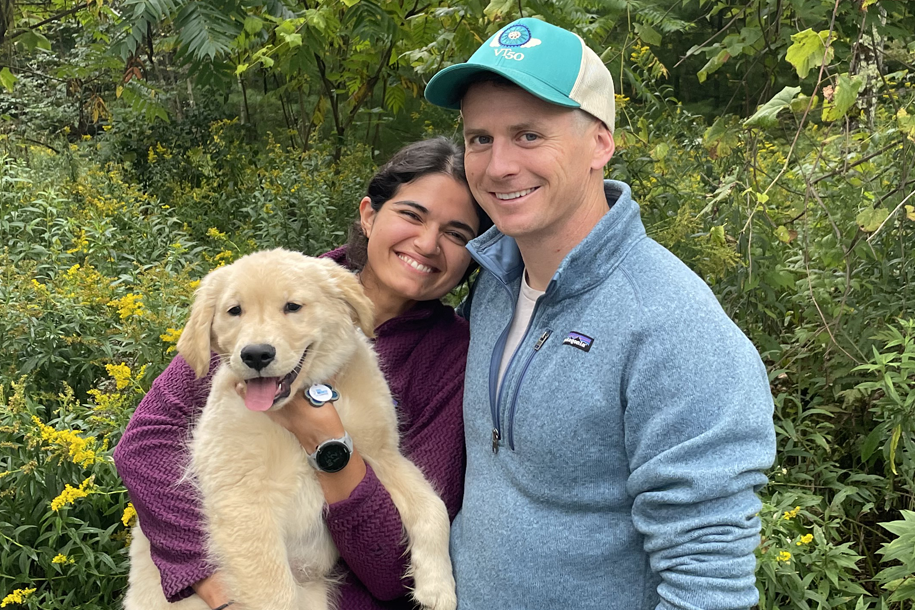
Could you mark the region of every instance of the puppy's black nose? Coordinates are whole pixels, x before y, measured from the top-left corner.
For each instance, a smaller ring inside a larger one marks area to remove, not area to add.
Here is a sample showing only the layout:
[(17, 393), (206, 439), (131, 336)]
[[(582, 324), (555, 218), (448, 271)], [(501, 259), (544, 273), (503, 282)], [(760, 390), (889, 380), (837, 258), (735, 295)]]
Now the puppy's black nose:
[(257, 371), (260, 371), (271, 363), (274, 359), (276, 355), (276, 350), (272, 345), (266, 344), (257, 344), (244, 347), (241, 351), (241, 359), (247, 366)]

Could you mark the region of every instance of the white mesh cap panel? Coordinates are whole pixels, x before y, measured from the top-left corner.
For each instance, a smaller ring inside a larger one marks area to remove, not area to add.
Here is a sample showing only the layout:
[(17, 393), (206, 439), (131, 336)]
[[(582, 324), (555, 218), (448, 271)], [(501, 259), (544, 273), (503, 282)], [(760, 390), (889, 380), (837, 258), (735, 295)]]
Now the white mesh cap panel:
[(615, 128), (615, 93), (612, 76), (597, 54), (586, 45), (583, 40), (579, 37), (582, 47), (582, 60), (578, 77), (568, 97), (580, 104), (581, 109), (603, 121), (612, 133)]

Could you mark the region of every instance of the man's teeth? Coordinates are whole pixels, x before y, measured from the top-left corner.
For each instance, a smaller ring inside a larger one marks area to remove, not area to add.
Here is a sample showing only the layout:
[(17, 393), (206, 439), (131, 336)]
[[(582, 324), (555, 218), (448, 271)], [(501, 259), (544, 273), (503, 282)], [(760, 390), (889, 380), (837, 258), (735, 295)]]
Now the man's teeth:
[(434, 270), (430, 267), (419, 263), (413, 259), (405, 255), (399, 254), (398, 256), (401, 260), (405, 262), (415, 269), (416, 269), (425, 273), (432, 273)]
[(536, 188), (531, 188), (522, 191), (518, 191), (509, 193), (495, 193), (496, 198), (502, 200), (508, 200), (518, 198), (524, 196), (533, 192)]

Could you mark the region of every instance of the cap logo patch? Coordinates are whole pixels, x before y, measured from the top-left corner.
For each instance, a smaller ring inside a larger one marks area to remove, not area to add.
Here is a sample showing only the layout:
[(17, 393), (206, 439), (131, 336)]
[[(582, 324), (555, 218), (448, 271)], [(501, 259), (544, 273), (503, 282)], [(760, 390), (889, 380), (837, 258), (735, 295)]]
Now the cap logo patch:
[(593, 342), (592, 338), (580, 333), (572, 331), (563, 341), (563, 345), (571, 345), (571, 346), (586, 352), (590, 350)]
[(520, 24), (516, 24), (505, 28), (502, 32), (495, 36), (490, 44), (491, 48), (500, 46), (504, 47), (525, 48), (529, 48), (540, 45), (542, 41), (533, 37), (528, 27)]

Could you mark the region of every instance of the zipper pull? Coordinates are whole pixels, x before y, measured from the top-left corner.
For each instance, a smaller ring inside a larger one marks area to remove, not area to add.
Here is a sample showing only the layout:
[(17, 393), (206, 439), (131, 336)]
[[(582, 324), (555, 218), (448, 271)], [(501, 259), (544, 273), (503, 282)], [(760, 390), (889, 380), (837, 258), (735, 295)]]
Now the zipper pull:
[(495, 428), (493, 428), (492, 433), (492, 450), (493, 454), (497, 454), (499, 450), (500, 432)]
[(551, 334), (551, 330), (545, 330), (540, 337), (534, 347), (534, 350), (537, 351), (540, 349)]

